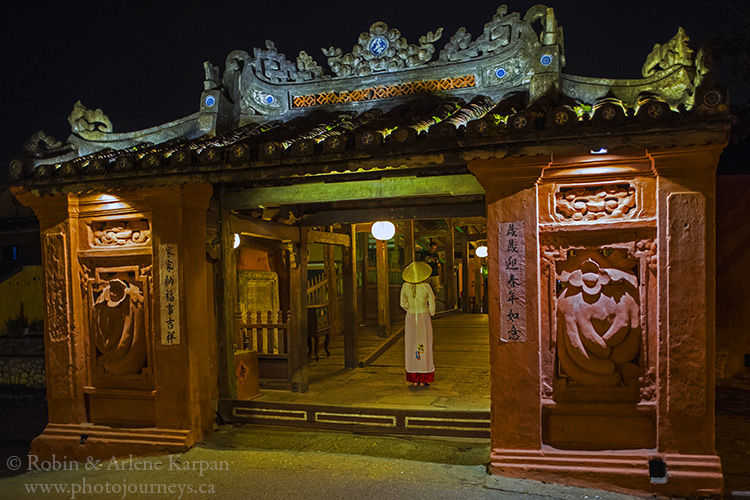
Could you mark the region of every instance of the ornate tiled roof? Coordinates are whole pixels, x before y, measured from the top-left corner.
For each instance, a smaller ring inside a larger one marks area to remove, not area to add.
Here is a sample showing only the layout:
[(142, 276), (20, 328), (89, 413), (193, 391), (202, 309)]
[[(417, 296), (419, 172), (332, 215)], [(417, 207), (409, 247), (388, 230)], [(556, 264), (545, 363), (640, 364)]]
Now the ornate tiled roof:
[(530, 154), (539, 148), (584, 147), (591, 145), (663, 147), (697, 140), (687, 130), (704, 131), (703, 141), (724, 140), (728, 123), (727, 92), (712, 79), (702, 50), (694, 56), (683, 29), (665, 45), (656, 45), (644, 64), (641, 79), (617, 80), (571, 76), (564, 73), (563, 35), (551, 8), (535, 6), (522, 17), (502, 6), (476, 39), (461, 27), (438, 52), (435, 44), (442, 38), (442, 29), (427, 33), (416, 44), (408, 42), (398, 31), (379, 21), (362, 33), (350, 52), (332, 47), (323, 50), (332, 73), (328, 74), (304, 51), (292, 62), (268, 40), (264, 49), (230, 52), (223, 72), (208, 62), (199, 111), (180, 120), (139, 132), (114, 134), (110, 119), (100, 110), (88, 110), (78, 102), (69, 118), (73, 132), (64, 145), (40, 131), (24, 145), (24, 155), (11, 163), (11, 176), (19, 185), (75, 189), (87, 183), (134, 182), (138, 184), (271, 179), (392, 166), (459, 164), (490, 149), (508, 154)]

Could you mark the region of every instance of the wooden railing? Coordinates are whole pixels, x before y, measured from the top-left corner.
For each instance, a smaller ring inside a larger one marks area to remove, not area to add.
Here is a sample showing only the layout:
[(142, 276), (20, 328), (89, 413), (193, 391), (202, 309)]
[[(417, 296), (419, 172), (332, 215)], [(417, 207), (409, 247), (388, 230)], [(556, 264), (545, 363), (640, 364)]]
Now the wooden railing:
[[(324, 304), (329, 301), (328, 286), (328, 272), (324, 272), (316, 275), (308, 280), (307, 289), (307, 304)], [(336, 268), (336, 298), (343, 295), (343, 275), (341, 267), (337, 265)]]
[(289, 329), (291, 313), (280, 311), (274, 312), (270, 311), (249, 313), (247, 318), (239, 318), (237, 324), (237, 331), (241, 339), (243, 348), (255, 350), (260, 354), (288, 354), (289, 348)]
[(312, 277), (308, 280), (307, 291), (307, 304), (322, 304), (328, 302), (328, 277), (327, 273), (322, 273)]
[[(388, 272), (388, 280), (390, 285), (395, 285), (399, 286), (403, 284), (402, 269), (398, 268), (389, 267)], [(367, 277), (368, 277), (367, 283), (369, 287), (370, 286), (377, 285), (377, 267), (368, 267)]]

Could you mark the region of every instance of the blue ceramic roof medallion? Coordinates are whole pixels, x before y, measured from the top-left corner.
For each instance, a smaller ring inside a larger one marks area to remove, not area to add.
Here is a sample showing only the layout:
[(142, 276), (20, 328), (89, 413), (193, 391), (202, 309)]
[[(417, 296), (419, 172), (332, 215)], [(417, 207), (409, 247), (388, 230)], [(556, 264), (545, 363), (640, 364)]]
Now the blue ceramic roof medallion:
[(215, 104), (216, 100), (214, 96), (213, 95), (209, 95), (205, 97), (204, 102), (207, 107), (211, 107)]
[(540, 63), (544, 66), (549, 66), (552, 62), (553, 58), (552, 56), (548, 54), (544, 54), (540, 59)]
[(368, 45), (368, 49), (373, 56), (379, 57), (383, 55), (389, 47), (389, 42), (385, 37), (381, 36), (374, 36), (370, 41)]
[(506, 76), (506, 74), (507, 74), (505, 69), (501, 67), (500, 67), (495, 70), (495, 76), (499, 79), (500, 79)]

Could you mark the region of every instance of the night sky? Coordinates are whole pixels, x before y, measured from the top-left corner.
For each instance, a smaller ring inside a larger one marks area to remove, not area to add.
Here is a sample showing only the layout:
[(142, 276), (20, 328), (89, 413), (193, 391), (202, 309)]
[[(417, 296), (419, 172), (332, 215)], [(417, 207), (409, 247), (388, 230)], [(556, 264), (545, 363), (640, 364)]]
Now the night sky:
[[(269, 39), (292, 61), (304, 49), (330, 73), (320, 48), (334, 45), (349, 53), (359, 34), (381, 19), (413, 43), (425, 32), (445, 28), (434, 58), (460, 26), (465, 26), (474, 39), (481, 34), (483, 25), (490, 21), (501, 1), (487, 0), (448, 1), (444, 0), (315, 1), (171, 2), (83, 2), (3, 0), (0, 9), (0, 49), (4, 63), (4, 104), (0, 156), (0, 169), (4, 178), (9, 161), (21, 151), (23, 142), (39, 129), (63, 141), (71, 132), (66, 118), (79, 98), (87, 108), (101, 108), (113, 123), (115, 132), (127, 132), (157, 125), (197, 112), (204, 75), (202, 62), (208, 60), (223, 67), (228, 53), (239, 48), (250, 53)], [(641, 78), (640, 68), (655, 43), (664, 44), (683, 26), (695, 50), (709, 35), (750, 29), (750, 3), (745, 0), (629, 0), (625, 1), (549, 0), (565, 33), (566, 74), (615, 78)], [(747, 100), (750, 94), (729, 76), (722, 78), (729, 84), (734, 102)], [(523, 13), (536, 2), (508, 1), (508, 10)]]

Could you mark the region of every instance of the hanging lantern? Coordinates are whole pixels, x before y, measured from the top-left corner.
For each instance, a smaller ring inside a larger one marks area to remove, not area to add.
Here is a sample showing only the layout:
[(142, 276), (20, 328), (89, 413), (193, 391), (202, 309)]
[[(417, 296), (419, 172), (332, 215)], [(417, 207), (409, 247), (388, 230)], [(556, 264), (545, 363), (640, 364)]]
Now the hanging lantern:
[(475, 252), (476, 256), (480, 258), (484, 258), (487, 257), (488, 253), (488, 249), (487, 247), (483, 245), (476, 248)]
[(395, 234), (395, 228), (394, 224), (388, 221), (380, 221), (373, 223), (371, 233), (374, 238), (382, 241), (386, 241), (392, 238)]
[(239, 245), (240, 247), (240, 235), (238, 234), (234, 234), (234, 238), (233, 247), (234, 248), (236, 249)]

